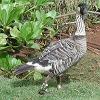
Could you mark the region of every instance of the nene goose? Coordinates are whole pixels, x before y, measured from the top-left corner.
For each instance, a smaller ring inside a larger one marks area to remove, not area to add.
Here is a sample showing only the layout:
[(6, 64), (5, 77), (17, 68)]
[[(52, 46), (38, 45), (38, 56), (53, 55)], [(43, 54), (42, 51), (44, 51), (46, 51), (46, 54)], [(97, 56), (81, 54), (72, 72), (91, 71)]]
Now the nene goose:
[(65, 73), (63, 72), (74, 64), (78, 62), (80, 59), (81, 58), (85, 55), (87, 48), (86, 39), (86, 35), (84, 21), (84, 16), (86, 15), (87, 11), (87, 9), (86, 4), (82, 3), (78, 5), (78, 8), (76, 14), (76, 23), (77, 29), (74, 36), (72, 37), (60, 40), (54, 43), (52, 43), (46, 48), (45, 49), (40, 57), (34, 60), (35, 61), (27, 62), (26, 64), (22, 65), (18, 68), (15, 70), (15, 74), (17, 75), (22, 73), (28, 70), (34, 69), (35, 70), (40, 71), (44, 73), (47, 73), (47, 77), (45, 79), (44, 83), (43, 83), (39, 93), (41, 93), (41, 94), (47, 91), (48, 83), (48, 82), (51, 78), (55, 76), (57, 79), (58, 87), (60, 90), (61, 86), (61, 77), (62, 73)]

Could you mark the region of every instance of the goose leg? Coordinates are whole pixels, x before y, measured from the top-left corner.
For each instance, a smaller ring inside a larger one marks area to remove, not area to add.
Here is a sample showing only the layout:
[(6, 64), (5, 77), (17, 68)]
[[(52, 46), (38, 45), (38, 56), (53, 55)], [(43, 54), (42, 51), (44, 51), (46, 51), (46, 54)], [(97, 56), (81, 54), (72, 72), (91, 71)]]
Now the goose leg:
[(61, 74), (60, 76), (56, 76), (57, 84), (57, 89), (61, 89)]
[(44, 83), (42, 85), (41, 89), (39, 90), (39, 94), (44, 95), (42, 94), (46, 94), (44, 93), (47, 92), (48, 85), (48, 81), (53, 77), (53, 74), (51, 72), (45, 79)]

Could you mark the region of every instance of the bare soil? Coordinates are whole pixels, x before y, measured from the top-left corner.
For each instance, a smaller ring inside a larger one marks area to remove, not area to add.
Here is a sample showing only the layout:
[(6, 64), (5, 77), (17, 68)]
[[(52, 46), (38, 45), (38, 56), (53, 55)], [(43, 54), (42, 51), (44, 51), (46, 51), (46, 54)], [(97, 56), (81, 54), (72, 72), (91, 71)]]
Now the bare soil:
[(88, 36), (87, 34), (88, 39), (87, 37), (88, 46), (88, 49), (97, 54), (100, 54), (100, 24), (98, 25), (94, 25), (90, 28), (87, 30)]

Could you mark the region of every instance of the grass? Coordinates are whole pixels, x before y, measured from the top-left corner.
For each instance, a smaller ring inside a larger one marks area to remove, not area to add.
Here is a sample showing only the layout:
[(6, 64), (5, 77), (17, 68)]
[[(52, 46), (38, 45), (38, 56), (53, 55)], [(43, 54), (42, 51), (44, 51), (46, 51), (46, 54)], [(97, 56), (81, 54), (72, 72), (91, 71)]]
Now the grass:
[(64, 84), (62, 89), (58, 91), (57, 90), (55, 86), (49, 87), (49, 92), (51, 92), (46, 94), (42, 96), (41, 97), (38, 93), (38, 89), (40, 88), (40, 84), (33, 84), (32, 80), (27, 80), (21, 81), (14, 79), (8, 79), (0, 78), (1, 79), (0, 86), (1, 86), (0, 89), (0, 100), (99, 100), (100, 98), (100, 85), (94, 82), (93, 83), (89, 82), (72, 81), (68, 84)]
[(43, 81), (38, 79), (34, 81), (31, 79), (24, 80), (18, 79), (15, 77), (11, 79), (5, 78), (1, 76), (0, 79), (0, 100), (100, 100), (100, 57), (89, 52), (88, 52), (87, 56), (84, 57), (77, 65), (78, 66), (74, 66), (68, 70), (68, 74), (70, 75), (70, 81), (68, 84), (67, 82), (63, 83), (63, 88), (61, 90), (57, 90), (56, 88), (56, 84), (55, 80), (52, 80), (49, 85), (49, 93), (46, 94), (42, 96), (38, 94), (38, 90), (39, 90)]

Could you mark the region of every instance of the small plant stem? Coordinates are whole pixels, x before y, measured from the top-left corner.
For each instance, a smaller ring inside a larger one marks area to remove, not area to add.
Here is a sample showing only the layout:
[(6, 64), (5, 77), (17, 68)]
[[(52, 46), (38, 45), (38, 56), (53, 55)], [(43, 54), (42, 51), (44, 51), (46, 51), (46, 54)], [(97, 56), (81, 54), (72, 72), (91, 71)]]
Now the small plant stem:
[(30, 72), (23, 78), (21, 79), (23, 80), (28, 77), (28, 76), (34, 72), (34, 70)]

